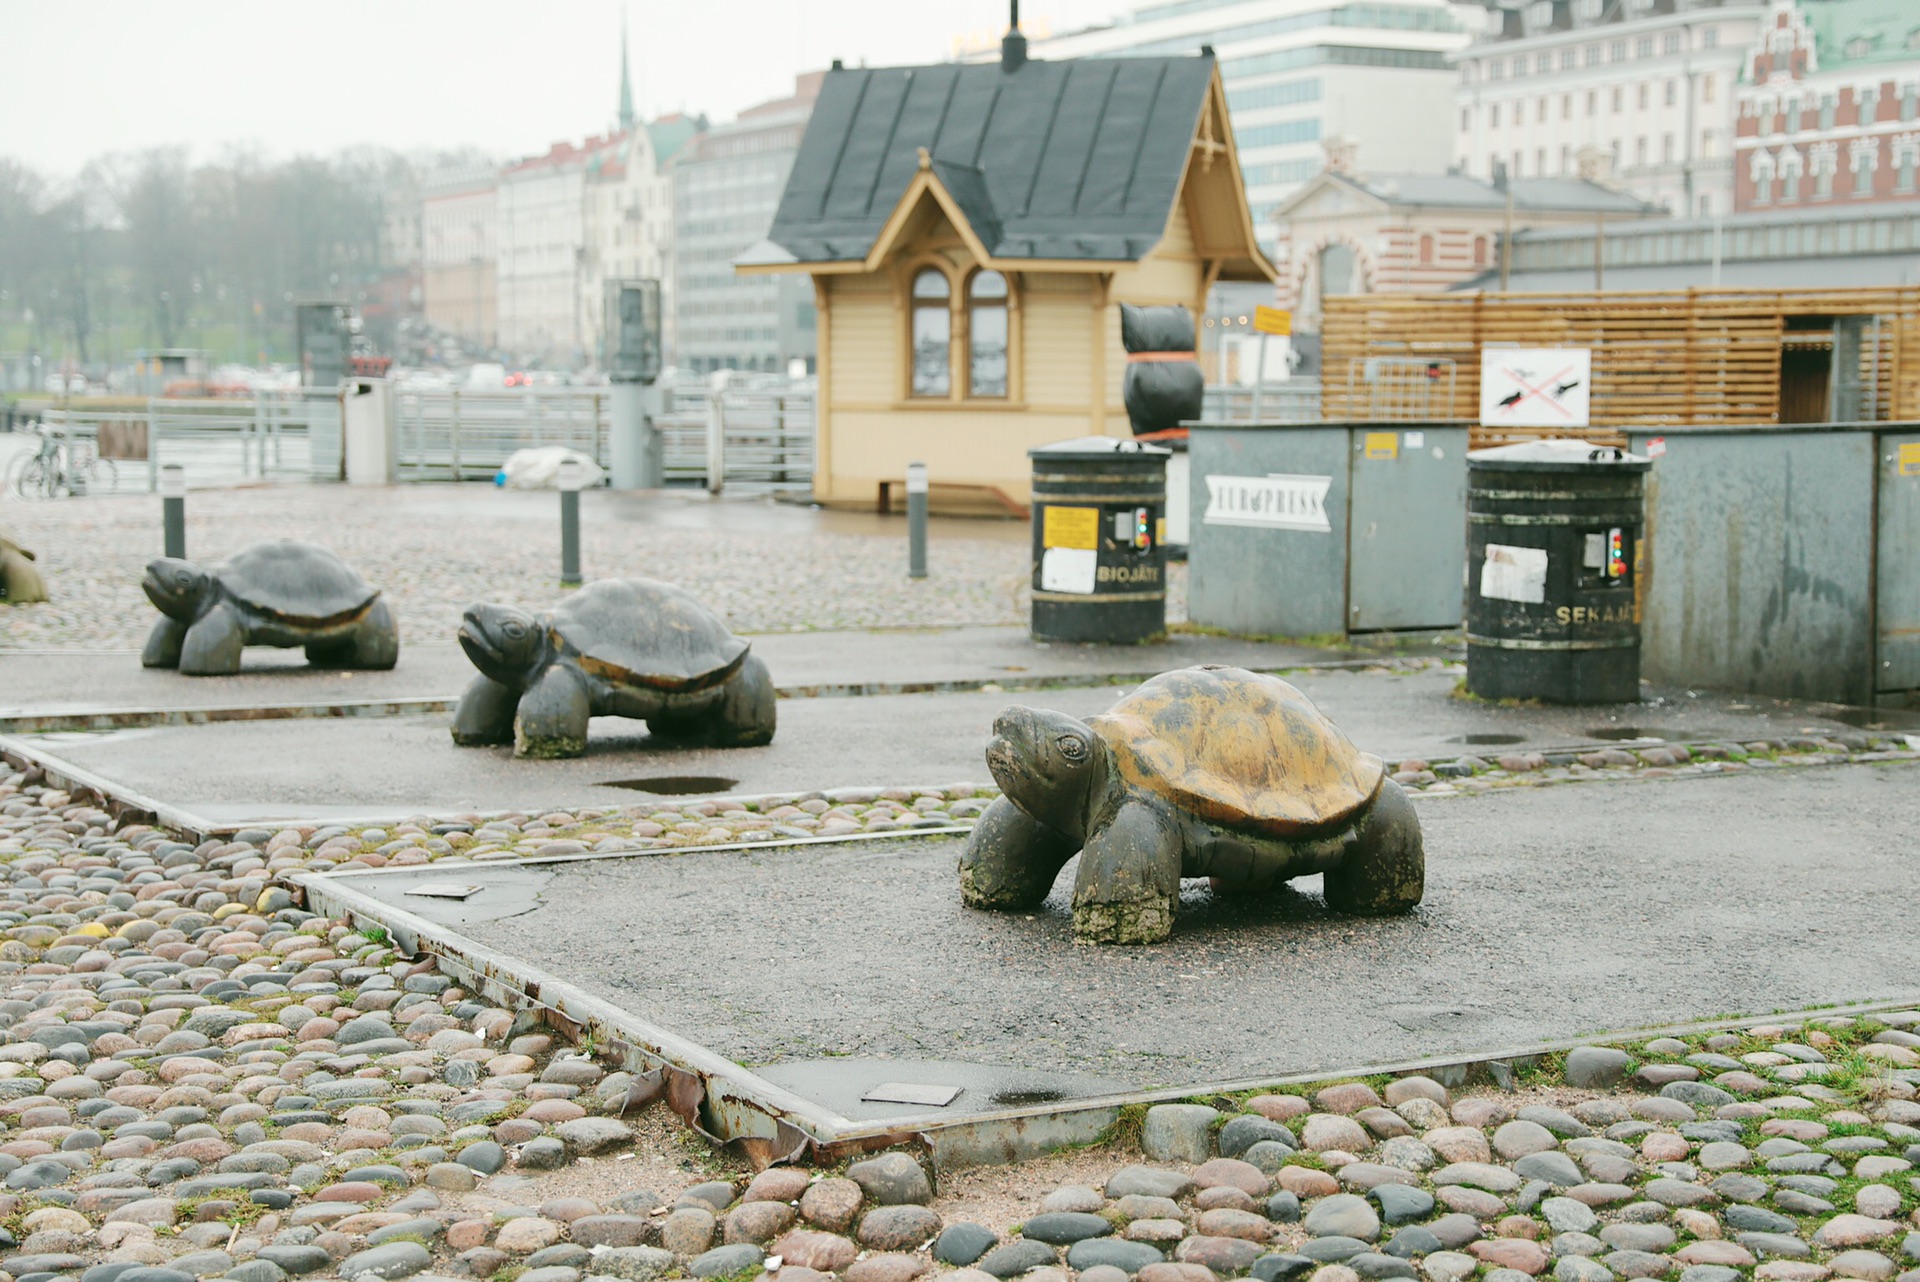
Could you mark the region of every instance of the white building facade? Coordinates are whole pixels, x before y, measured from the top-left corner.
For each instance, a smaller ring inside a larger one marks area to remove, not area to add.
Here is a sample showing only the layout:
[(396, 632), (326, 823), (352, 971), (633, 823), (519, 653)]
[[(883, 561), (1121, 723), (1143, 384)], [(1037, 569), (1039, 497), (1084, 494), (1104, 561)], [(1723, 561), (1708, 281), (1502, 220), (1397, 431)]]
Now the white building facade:
[(498, 314), (499, 346), (521, 357), (545, 364), (580, 366), (591, 360), (590, 334), (587, 328), (588, 168), (618, 154), (618, 138), (595, 136), (579, 147), (567, 142), (555, 143), (548, 153), (506, 167), (500, 174), (498, 189)]
[(428, 323), (479, 347), (490, 348), (497, 343), (497, 169), (489, 165), (435, 172), (423, 183), (421, 215), (423, 309)]
[(1737, 94), (1742, 64), (1765, 11), (1766, 0), (1527, 0), (1518, 7), (1492, 10), (1490, 30), (1460, 55), (1454, 156), (1462, 172), (1491, 180), (1496, 164), (1515, 177), (1578, 176), (1601, 179), (1683, 216), (1716, 216), (1734, 208), (1733, 153)]
[(628, 130), (613, 153), (589, 165), (585, 187), (585, 254), (582, 270), (582, 330), (589, 359), (600, 364), (606, 282), (619, 279), (652, 278), (662, 282), (663, 350), (671, 351), (673, 210), (671, 177), (661, 167), (650, 130), (643, 126)]
[(1350, 141), (1364, 166), (1385, 170), (1440, 173), (1453, 161), (1454, 149), (1450, 121), (1455, 75), (1452, 57), (1467, 46), (1488, 18), (1480, 5), (1439, 0), (1372, 0), (1363, 4), (1334, 0), (1158, 0), (1137, 6), (1111, 25), (1032, 40), (1031, 56), (1045, 59), (1187, 53), (1210, 46), (1218, 58), (1255, 226), (1263, 247), (1274, 244), (1276, 206), (1324, 167), (1324, 143), (1337, 137)]

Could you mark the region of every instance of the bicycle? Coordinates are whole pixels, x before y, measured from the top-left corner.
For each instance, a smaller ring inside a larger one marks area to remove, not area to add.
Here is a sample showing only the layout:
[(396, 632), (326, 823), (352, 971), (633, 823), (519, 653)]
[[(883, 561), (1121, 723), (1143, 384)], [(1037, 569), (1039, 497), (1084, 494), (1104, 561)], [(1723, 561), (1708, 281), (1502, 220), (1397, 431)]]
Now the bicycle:
[(107, 488), (117, 489), (117, 467), (113, 461), (100, 458), (94, 445), (81, 441), (64, 441), (42, 425), (30, 429), (41, 441), (35, 452), (16, 458), (7, 478), (6, 488), (23, 498), (50, 498), (80, 495), (99, 488), (103, 479)]

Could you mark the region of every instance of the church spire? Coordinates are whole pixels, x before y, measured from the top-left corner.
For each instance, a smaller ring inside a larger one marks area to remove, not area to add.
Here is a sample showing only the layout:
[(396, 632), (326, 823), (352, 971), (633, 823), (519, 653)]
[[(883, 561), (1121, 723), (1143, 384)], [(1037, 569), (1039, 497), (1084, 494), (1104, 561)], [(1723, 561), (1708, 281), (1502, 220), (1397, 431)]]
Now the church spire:
[(619, 126), (622, 131), (631, 131), (635, 121), (631, 78), (629, 68), (626, 12), (623, 5), (621, 20), (621, 79), (619, 103)]

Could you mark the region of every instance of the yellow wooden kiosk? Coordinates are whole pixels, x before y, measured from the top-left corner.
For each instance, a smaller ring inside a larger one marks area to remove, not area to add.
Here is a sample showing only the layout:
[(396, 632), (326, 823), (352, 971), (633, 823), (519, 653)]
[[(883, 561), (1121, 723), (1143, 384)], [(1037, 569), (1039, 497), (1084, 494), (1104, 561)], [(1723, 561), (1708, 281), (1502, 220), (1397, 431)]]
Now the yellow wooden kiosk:
[(827, 75), (768, 238), (735, 262), (740, 273), (808, 273), (818, 309), (818, 418), (814, 498), (831, 505), (885, 504), (900, 489), (909, 461), (927, 463), (936, 507), (1022, 510), (1028, 499), (1028, 448), (1070, 437), (1131, 434), (1121, 396), (1125, 359), (1118, 304), (1184, 305), (1198, 317), (1215, 281), (1272, 281), (1276, 273), (1256, 244), (1216, 62), (1210, 50), (1189, 56), (1031, 61), (1016, 27), (996, 63), (832, 70)]

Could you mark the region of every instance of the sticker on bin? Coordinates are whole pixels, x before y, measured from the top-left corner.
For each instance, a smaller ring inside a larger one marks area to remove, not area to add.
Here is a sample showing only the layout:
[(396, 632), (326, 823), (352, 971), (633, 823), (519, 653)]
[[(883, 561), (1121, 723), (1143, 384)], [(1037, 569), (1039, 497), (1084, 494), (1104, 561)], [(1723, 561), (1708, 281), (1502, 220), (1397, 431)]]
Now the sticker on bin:
[(1898, 474), (1902, 476), (1920, 476), (1920, 442), (1901, 443), (1898, 448)]
[(1667, 443), (1663, 436), (1649, 439), (1645, 448), (1646, 457), (1655, 458), (1664, 456), (1667, 451)]
[(1370, 432), (1365, 434), (1364, 443), (1365, 457), (1370, 460), (1381, 460), (1390, 461), (1398, 458), (1399, 448), (1399, 435), (1395, 432)]
[(1041, 563), (1041, 591), (1091, 595), (1095, 592), (1098, 552), (1092, 549), (1052, 547), (1044, 550)]
[(1090, 551), (1097, 549), (1099, 542), (1099, 509), (1091, 507), (1049, 506), (1044, 507), (1042, 531), (1042, 548), (1082, 549)]
[(1404, 447), (1410, 451), (1424, 448), (1425, 444), (1424, 431), (1406, 431), (1402, 436)]
[(1544, 602), (1548, 555), (1545, 549), (1489, 543), (1486, 547), (1480, 580), (1480, 594), (1482, 598), (1537, 604)]

